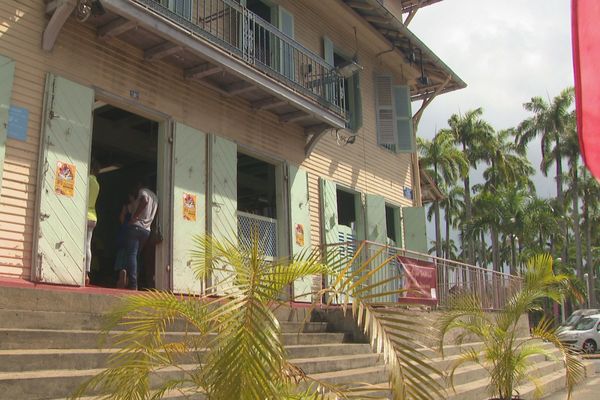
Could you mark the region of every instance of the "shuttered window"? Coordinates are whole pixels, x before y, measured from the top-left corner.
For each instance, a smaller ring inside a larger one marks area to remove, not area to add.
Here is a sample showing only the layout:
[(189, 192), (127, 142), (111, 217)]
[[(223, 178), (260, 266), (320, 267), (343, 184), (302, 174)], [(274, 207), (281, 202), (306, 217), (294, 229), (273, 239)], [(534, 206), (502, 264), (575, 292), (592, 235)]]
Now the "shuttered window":
[(0, 55), (0, 187), (2, 183), (2, 179), (5, 151), (5, 144), (8, 132), (9, 113), (11, 100), (15, 68), (15, 62), (7, 57)]
[(169, 8), (178, 15), (183, 17), (191, 21), (192, 13), (192, 0), (169, 0)]
[(410, 99), (410, 88), (407, 86), (393, 86), (391, 75), (375, 75), (375, 87), (377, 134), (378, 144), (394, 152), (415, 152), (415, 141), (413, 133), (411, 102)]

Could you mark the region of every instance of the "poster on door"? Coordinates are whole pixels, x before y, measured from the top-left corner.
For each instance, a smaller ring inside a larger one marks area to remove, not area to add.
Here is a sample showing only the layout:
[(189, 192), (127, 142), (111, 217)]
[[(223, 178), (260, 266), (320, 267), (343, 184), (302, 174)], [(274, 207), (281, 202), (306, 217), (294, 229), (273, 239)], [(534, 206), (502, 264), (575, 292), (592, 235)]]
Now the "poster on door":
[(302, 224), (296, 224), (295, 229), (295, 242), (297, 246), (303, 247), (305, 243), (304, 232), (304, 225)]
[(57, 194), (69, 197), (73, 197), (74, 193), (75, 182), (76, 172), (76, 166), (68, 163), (59, 162), (57, 162), (55, 181), (55, 191)]
[(406, 291), (399, 297), (398, 301), (402, 303), (425, 304), (434, 305), (438, 303), (437, 292), (437, 273), (435, 264), (431, 262), (402, 256), (397, 256), (397, 260), (403, 271), (403, 289)]
[(196, 221), (197, 209), (197, 197), (195, 194), (183, 193), (183, 216), (184, 220), (194, 222)]

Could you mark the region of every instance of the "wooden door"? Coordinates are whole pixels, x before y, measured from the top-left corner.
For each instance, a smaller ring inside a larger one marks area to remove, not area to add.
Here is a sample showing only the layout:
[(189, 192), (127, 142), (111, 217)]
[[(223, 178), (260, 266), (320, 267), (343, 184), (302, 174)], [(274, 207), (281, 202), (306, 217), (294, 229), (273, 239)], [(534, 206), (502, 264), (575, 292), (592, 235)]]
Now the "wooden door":
[(176, 123), (174, 135), (173, 172), (173, 197), (172, 201), (173, 247), (173, 292), (199, 294), (203, 291), (203, 281), (197, 279), (193, 270), (191, 252), (194, 248), (194, 235), (205, 235), (206, 219), (206, 134), (180, 123)]
[(87, 226), (88, 168), (90, 156), (92, 132), (92, 114), (94, 99), (94, 90), (55, 75), (48, 75), (47, 79), (45, 113), (43, 123), (42, 169), (40, 179), (39, 217), (37, 238), (36, 279), (42, 282), (70, 285), (84, 285), (85, 241)]
[[(306, 172), (293, 165), (288, 165), (288, 181), (290, 218), (291, 224), (290, 223), (292, 246), (292, 253), (295, 257), (303, 252), (308, 255), (310, 251), (311, 245), (310, 212), (308, 190), (308, 178)], [(311, 297), (313, 277), (308, 276), (294, 282), (293, 291), (295, 301), (308, 302), (312, 301), (312, 295)]]

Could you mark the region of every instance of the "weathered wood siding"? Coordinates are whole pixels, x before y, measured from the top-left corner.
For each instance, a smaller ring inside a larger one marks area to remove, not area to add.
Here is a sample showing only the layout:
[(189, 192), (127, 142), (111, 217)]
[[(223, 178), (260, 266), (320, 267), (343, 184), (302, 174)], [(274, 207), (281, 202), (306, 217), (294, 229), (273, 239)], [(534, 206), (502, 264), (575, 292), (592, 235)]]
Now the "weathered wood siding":
[[(387, 52), (389, 44), (345, 5), (337, 1), (307, 0), (300, 1), (283, 0), (278, 2), (295, 16), (295, 38), (315, 52), (323, 55), (322, 38), (327, 35), (338, 49), (351, 56), (358, 47), (359, 62), (365, 67), (361, 77), (364, 123), (355, 144), (340, 147), (333, 135), (326, 135), (309, 158), (304, 158), (305, 133), (296, 125), (280, 123), (274, 115), (267, 112), (254, 112), (244, 100), (224, 97), (197, 83), (185, 81), (181, 70), (165, 63), (144, 61), (142, 51), (116, 39), (106, 42), (99, 41), (94, 31), (72, 18), (67, 21), (52, 52), (47, 54), (41, 50), (41, 38), (47, 19), (44, 13), (44, 2), (40, 0), (1, 0), (0, 5), (0, 53), (15, 60), (16, 68), (11, 104), (29, 109), (28, 136), (26, 142), (8, 139), (0, 201), (0, 276), (29, 278), (31, 273), (34, 214), (44, 87), (47, 72), (59, 75), (84, 85), (96, 87), (127, 100), (131, 89), (139, 91), (139, 103), (148, 108), (157, 110), (193, 128), (234, 140), (243, 148), (269, 154), (278, 159), (285, 159), (309, 172), (312, 243), (319, 244), (319, 215), (318, 177), (322, 176), (362, 192), (383, 195), (388, 202), (403, 206), (413, 205), (411, 201), (403, 197), (403, 186), (411, 186), (410, 155), (394, 154), (376, 145), (373, 76), (376, 71), (392, 72), (398, 83), (402, 83), (407, 75), (414, 73), (396, 52)], [(357, 32), (358, 42), (355, 46), (354, 26)]]

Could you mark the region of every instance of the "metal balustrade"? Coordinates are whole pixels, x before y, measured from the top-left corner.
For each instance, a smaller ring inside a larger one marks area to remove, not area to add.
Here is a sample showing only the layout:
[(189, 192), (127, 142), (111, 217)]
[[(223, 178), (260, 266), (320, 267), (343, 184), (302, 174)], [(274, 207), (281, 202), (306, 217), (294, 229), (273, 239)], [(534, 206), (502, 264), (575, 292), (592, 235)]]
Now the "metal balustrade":
[(345, 97), (345, 80), (335, 67), (329, 64), (319, 55), (306, 48), (271, 24), (233, 0), (188, 0), (184, 1), (154, 0), (129, 0), (143, 5), (191, 32), (217, 45), (238, 59), (251, 65), (292, 89), (310, 97), (324, 107), (347, 120)]
[(363, 248), (356, 262), (354, 268), (370, 259), (370, 265), (364, 273), (366, 274), (383, 263), (388, 264), (372, 275), (368, 281), (377, 282), (388, 280), (386, 284), (375, 289), (372, 294), (382, 293), (381, 297), (372, 298), (372, 301), (383, 302), (398, 302), (398, 296), (384, 293), (403, 288), (405, 276), (401, 264), (395, 256), (401, 256), (423, 261), (434, 266), (437, 273), (437, 285), (436, 289), (437, 307), (444, 308), (451, 306), (454, 298), (460, 294), (474, 294), (480, 299), (482, 307), (486, 310), (498, 310), (503, 309), (506, 303), (521, 286), (522, 281), (519, 277), (455, 261), (432, 256), (397, 247), (367, 241), (359, 242), (346, 242), (324, 245), (322, 251), (338, 254), (346, 260), (350, 260), (354, 253), (348, 254), (348, 249), (358, 249), (362, 244)]
[(249, 248), (254, 238), (258, 240), (260, 245), (260, 249), (267, 258), (275, 259), (278, 255), (277, 250), (277, 220), (274, 219), (239, 211), (237, 212), (238, 226), (238, 238), (240, 245), (245, 246)]

